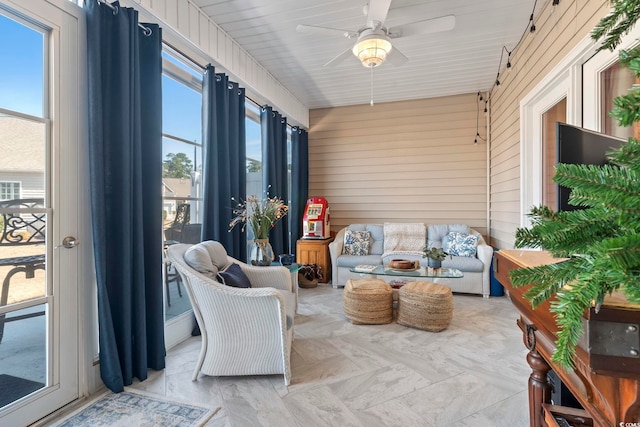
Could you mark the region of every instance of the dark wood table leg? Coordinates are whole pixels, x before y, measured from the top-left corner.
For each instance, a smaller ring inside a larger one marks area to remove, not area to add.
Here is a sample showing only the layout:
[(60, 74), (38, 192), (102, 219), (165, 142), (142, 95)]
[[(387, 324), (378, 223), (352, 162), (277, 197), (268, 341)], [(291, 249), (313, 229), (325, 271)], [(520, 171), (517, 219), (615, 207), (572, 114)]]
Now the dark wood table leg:
[(528, 383), (530, 418), (530, 427), (547, 427), (544, 418), (542, 403), (549, 403), (551, 396), (551, 386), (547, 378), (547, 374), (551, 368), (544, 358), (534, 349), (527, 354), (527, 361), (532, 369)]

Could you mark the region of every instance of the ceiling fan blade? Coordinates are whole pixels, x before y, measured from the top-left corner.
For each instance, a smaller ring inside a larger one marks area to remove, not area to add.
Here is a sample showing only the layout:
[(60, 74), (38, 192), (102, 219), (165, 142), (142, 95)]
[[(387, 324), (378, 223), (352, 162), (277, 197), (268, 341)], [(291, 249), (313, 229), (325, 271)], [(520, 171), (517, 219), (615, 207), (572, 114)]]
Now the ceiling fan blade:
[(390, 52), (389, 53), (385, 61), (394, 66), (399, 66), (407, 62), (408, 58), (394, 46)]
[(350, 56), (353, 56), (352, 49), (353, 48), (348, 48), (348, 49), (344, 51), (340, 54), (332, 59), (328, 62), (323, 65), (323, 67), (331, 67), (336, 65), (340, 63)]
[(329, 35), (341, 34), (345, 37), (350, 38), (358, 37), (358, 33), (353, 31), (333, 28), (322, 27), (299, 24), (296, 28), (297, 32), (311, 34), (331, 34)]
[(440, 32), (452, 30), (455, 26), (456, 19), (454, 15), (447, 15), (441, 17), (420, 21), (395, 27), (389, 29), (389, 38), (395, 38)]
[(375, 28), (374, 22), (378, 22), (383, 25), (388, 13), (391, 2), (391, 0), (370, 0), (368, 5), (367, 20), (367, 26)]

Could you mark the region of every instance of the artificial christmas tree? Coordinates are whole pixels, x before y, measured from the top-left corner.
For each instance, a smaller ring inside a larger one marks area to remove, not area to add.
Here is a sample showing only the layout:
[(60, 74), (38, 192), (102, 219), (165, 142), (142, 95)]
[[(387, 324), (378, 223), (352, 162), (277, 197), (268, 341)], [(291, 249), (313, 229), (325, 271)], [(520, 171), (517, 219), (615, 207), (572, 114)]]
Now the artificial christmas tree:
[[(568, 260), (555, 264), (515, 270), (510, 273), (514, 287), (535, 283), (526, 295), (533, 308), (552, 297), (551, 310), (555, 315), (558, 328), (557, 348), (552, 359), (568, 369), (572, 367), (575, 348), (583, 332), (582, 315), (588, 307), (601, 305), (606, 295), (619, 290), (632, 302), (640, 304), (640, 141), (630, 138), (620, 149), (610, 153), (610, 164), (604, 166), (561, 164), (556, 166), (555, 183), (571, 189), (570, 203), (585, 208), (580, 210), (557, 212), (543, 206), (531, 209), (532, 228), (517, 229), (515, 247), (533, 247), (545, 249), (554, 256)], [(624, 34), (628, 33), (640, 16), (640, 0), (612, 0), (612, 13), (600, 21), (591, 33), (594, 40), (603, 40), (599, 50), (615, 50)], [(631, 126), (640, 120), (640, 85), (634, 85), (625, 96), (616, 98), (611, 115), (623, 126)], [(619, 53), (620, 62), (640, 79), (640, 47)]]

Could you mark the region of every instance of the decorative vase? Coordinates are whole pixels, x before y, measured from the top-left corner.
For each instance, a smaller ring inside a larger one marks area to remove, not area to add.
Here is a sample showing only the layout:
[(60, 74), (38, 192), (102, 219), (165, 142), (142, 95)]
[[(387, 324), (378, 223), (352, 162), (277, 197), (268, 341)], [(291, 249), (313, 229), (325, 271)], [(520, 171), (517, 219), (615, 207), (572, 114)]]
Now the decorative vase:
[(269, 266), (275, 258), (273, 250), (270, 244), (268, 239), (254, 239), (252, 243), (250, 254), (250, 264), (257, 266)]
[(441, 260), (434, 259), (432, 258), (428, 258), (428, 267), (435, 269), (440, 269), (441, 267)]

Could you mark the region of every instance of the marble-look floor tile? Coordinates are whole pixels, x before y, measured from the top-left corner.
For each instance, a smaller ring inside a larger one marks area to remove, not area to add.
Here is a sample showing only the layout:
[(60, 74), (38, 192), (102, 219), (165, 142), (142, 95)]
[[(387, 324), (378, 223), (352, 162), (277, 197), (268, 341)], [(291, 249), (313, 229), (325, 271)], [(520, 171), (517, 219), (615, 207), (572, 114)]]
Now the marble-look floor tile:
[(496, 372), (494, 376), (481, 375), (471, 372), (466, 372), (421, 389), (409, 395), (403, 396), (403, 403), (407, 405), (426, 420), (436, 426), (448, 426), (457, 421), (507, 398), (521, 391), (512, 381), (498, 376)]
[(530, 425), (528, 415), (528, 391), (523, 391), (471, 415), (454, 424), (455, 426), (462, 427), (483, 427), (487, 426), (498, 427), (527, 427)]
[(166, 396), (193, 402), (195, 404), (201, 403), (210, 406), (217, 406), (224, 407), (224, 403), (221, 395), (217, 378), (215, 377), (200, 375), (196, 381), (192, 381), (191, 372), (182, 372), (165, 376), (166, 386)]
[[(419, 415), (409, 407), (401, 403), (401, 399), (390, 400), (362, 411), (353, 411), (356, 416), (364, 426), (373, 427), (377, 426), (394, 427), (432, 427), (434, 426)], [(483, 427), (488, 427), (491, 425), (487, 425)]]
[(359, 411), (408, 394), (429, 386), (432, 383), (402, 364), (396, 364), (391, 366), (369, 371), (342, 381), (332, 383), (329, 387), (337, 397), (341, 399), (350, 410)]
[(295, 425), (293, 417), (287, 410), (283, 402), (267, 378), (259, 377), (252, 377), (239, 381), (237, 377), (226, 377), (220, 379), (220, 388), (224, 401), (224, 406), (231, 425), (239, 427), (276, 426), (291, 426)]
[(320, 285), (316, 288), (300, 290), (299, 311), (295, 318), (294, 337), (291, 358), (292, 379), (290, 386), (285, 386), (281, 375), (222, 377), (212, 377), (200, 374), (195, 382), (190, 379), (200, 352), (201, 337), (191, 337), (168, 352), (165, 371), (151, 372), (147, 381), (135, 383), (132, 388), (189, 402), (223, 408), (205, 425), (209, 427), (277, 426), (282, 427), (332, 426), (465, 427), (523, 427), (528, 424), (527, 381), (530, 371), (525, 359), (526, 351), (522, 343), (522, 333), (516, 325), (517, 312), (507, 297), (484, 299), (475, 296), (454, 295), (454, 317), (448, 329), (435, 333), (409, 328), (393, 323), (386, 325), (352, 325), (343, 313), (343, 290)]
[[(327, 387), (314, 388), (316, 389), (301, 392), (291, 393), (283, 399), (288, 409), (296, 420), (296, 425), (307, 427), (326, 427), (331, 426), (352, 427), (361, 427), (362, 425), (355, 416), (333, 392)], [(278, 424), (282, 426), (289, 424)]]

